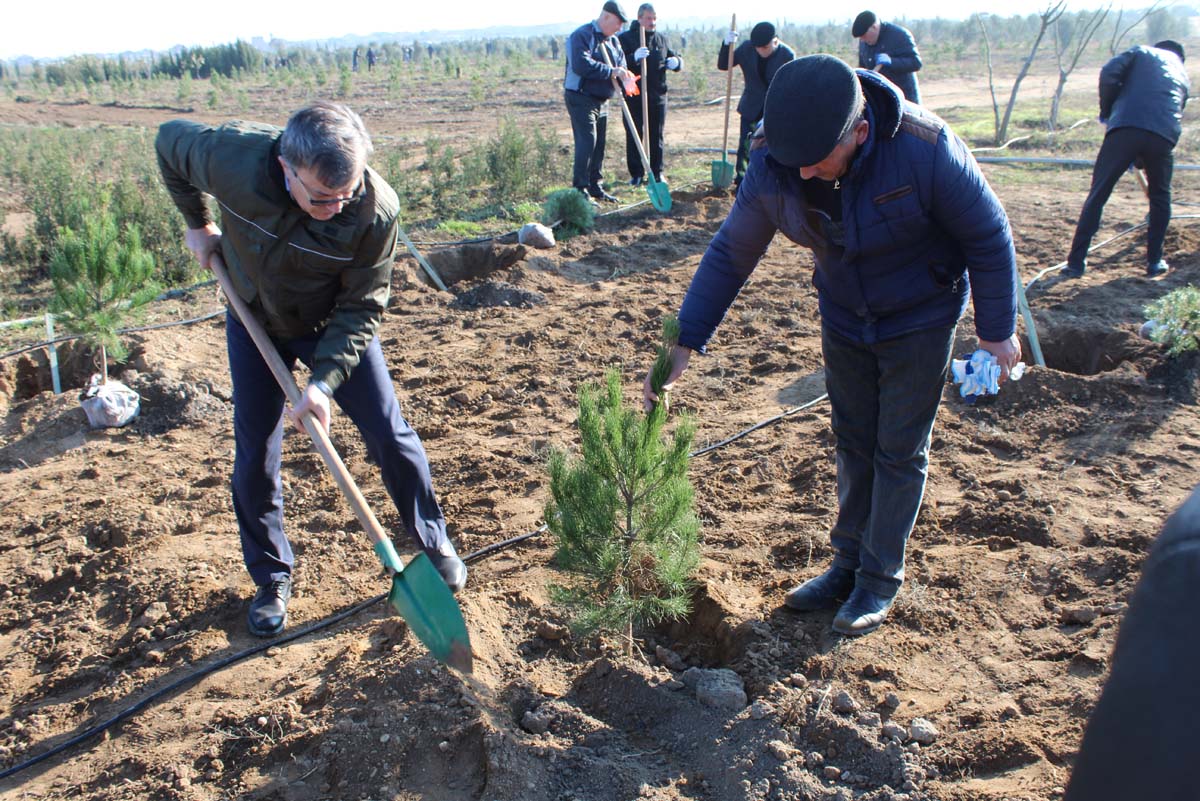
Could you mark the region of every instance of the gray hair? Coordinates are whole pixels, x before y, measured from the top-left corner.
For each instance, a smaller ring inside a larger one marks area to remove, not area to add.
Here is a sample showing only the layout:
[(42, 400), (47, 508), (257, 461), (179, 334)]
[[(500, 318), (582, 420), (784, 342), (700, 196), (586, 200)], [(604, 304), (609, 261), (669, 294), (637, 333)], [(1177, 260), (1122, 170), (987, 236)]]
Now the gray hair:
[(337, 188), (349, 185), (360, 176), (373, 149), (370, 137), (359, 115), (344, 105), (322, 100), (315, 102), (291, 114), (280, 141), (280, 151), (284, 159), (295, 168), (312, 168), (323, 184)]
[(656, 13), (654, 8), (652, 4), (647, 2), (640, 5), (637, 11), (637, 17), (641, 17), (645, 13)]
[(865, 97), (863, 103), (859, 108), (858, 112), (853, 116), (852, 121), (835, 146), (848, 144), (854, 140), (855, 132), (859, 125), (867, 120), (865, 109)]

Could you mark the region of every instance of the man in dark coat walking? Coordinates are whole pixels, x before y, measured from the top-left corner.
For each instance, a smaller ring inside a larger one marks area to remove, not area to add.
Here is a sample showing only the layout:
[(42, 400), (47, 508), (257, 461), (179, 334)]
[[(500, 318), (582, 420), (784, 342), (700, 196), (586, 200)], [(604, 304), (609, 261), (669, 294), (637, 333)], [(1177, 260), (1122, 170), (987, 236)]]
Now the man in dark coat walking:
[[(979, 346), (995, 356), (1005, 378), (1021, 357), (1015, 330), (1018, 280), (1012, 235), (1006, 215), (963, 142), (937, 116), (903, 99), (895, 86), (871, 71), (855, 71), (834, 56), (813, 54), (780, 68), (767, 93), (762, 127), (752, 140), (750, 163), (730, 213), (704, 255), (678, 313), (681, 330), (665, 390), (684, 373), (693, 351), (702, 352), (778, 231), (812, 251), (821, 322), (826, 384), (836, 445), (838, 512), (831, 531), (832, 566), (786, 594), (784, 605), (801, 612), (837, 607), (833, 630), (852, 636), (872, 631), (884, 621), (903, 582), (906, 545), (916, 520), (926, 482), (931, 434), (949, 368), (957, 322), (971, 297)], [(648, 375), (643, 388), (647, 407), (656, 399)]]
[(1180, 136), (1182, 114), (1188, 98), (1190, 83), (1184, 67), (1184, 49), (1178, 42), (1163, 40), (1151, 47), (1136, 46), (1112, 58), (1101, 70), (1099, 85), (1100, 120), (1108, 128), (1095, 164), (1091, 187), (1078, 221), (1064, 276), (1079, 277), (1085, 273), (1087, 251), (1100, 223), (1104, 206), (1121, 175), (1132, 165), (1144, 166), (1150, 207), (1147, 237), (1147, 275), (1152, 278), (1165, 275), (1170, 268), (1163, 258), (1163, 244), (1171, 213), (1171, 183), (1173, 168), (1173, 150)]
[[(647, 75), (639, 81), (641, 91), (647, 95), (649, 139), (643, 143), (656, 179), (662, 180), (665, 117), (667, 109), (667, 70), (679, 72), (683, 66), (682, 57), (671, 49), (667, 36), (656, 31), (656, 11), (650, 3), (644, 3), (639, 7), (637, 19), (618, 37), (630, 70), (640, 76), (644, 58)], [(640, 137), (647, 126), (643, 120), (641, 96), (625, 98), (635, 126), (632, 132), (626, 123), (627, 159), (632, 185), (639, 185), (644, 181), (645, 171), (633, 137)], [(639, 28), (645, 30), (645, 46), (643, 50)]]
[(738, 33), (732, 30), (728, 31), (718, 55), (717, 69), (724, 71), (736, 65), (741, 67), (744, 80), (744, 87), (737, 108), (740, 118), (735, 181), (740, 184), (747, 162), (747, 147), (748, 139), (762, 117), (765, 98), (772, 79), (780, 68), (794, 59), (795, 55), (792, 49), (778, 40), (774, 25), (768, 22), (760, 22), (752, 28), (750, 39), (733, 50), (733, 60), (730, 64), (730, 49), (738, 37)]
[(916, 73), (923, 66), (917, 47), (910, 31), (899, 25), (880, 21), (872, 11), (863, 11), (856, 18), (852, 26), (852, 36), (859, 40), (858, 53), (858, 67), (879, 72), (899, 87), (908, 101), (920, 104), (919, 88)]

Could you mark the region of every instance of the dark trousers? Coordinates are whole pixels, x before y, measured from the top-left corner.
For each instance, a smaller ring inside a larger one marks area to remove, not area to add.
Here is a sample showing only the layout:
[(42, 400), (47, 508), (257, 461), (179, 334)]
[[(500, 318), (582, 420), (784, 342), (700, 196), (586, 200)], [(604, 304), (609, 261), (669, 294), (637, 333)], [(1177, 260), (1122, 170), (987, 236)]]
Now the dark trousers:
[[(650, 162), (650, 167), (656, 179), (661, 177), (663, 166), (665, 116), (667, 111), (666, 96), (652, 97), (648, 101), (649, 121), (649, 140), (643, 144)], [(630, 131), (628, 122), (625, 121), (627, 161), (631, 178), (645, 177), (645, 170), (635, 142), (634, 135)], [(644, 129), (641, 96), (625, 98), (635, 126), (637, 138), (641, 136)]]
[[(283, 528), (283, 503), (280, 470), (285, 397), (247, 331), (233, 314), (228, 314), (226, 328), (228, 353), (233, 385), (235, 452), (232, 492), (246, 566), (255, 584), (262, 585), (290, 574), (295, 559)], [(362, 433), (370, 457), (380, 468), (382, 479), (400, 515), (404, 527), (416, 544), (428, 552), (438, 552), (448, 545), (444, 518), (435, 496), (426, 454), (417, 434), (402, 417), (378, 339), (374, 339), (347, 380), (334, 392), (334, 399)], [(289, 369), (298, 360), (309, 366), (320, 334), (275, 343)]]
[(854, 343), (822, 327), (826, 385), (831, 404), (831, 421), (836, 440), (838, 514), (831, 536), (835, 566), (856, 571), (856, 586), (890, 598), (897, 593), (903, 581), (906, 544), (915, 523), (926, 482), (930, 437), (949, 368), (955, 326), (916, 332), (893, 340), (871, 344)]
[(1090, 191), (1081, 211), (1068, 260), (1070, 266), (1083, 267), (1091, 241), (1100, 225), (1103, 209), (1115, 185), (1130, 165), (1139, 164), (1145, 169), (1150, 208), (1147, 236), (1147, 263), (1152, 265), (1162, 258), (1165, 235), (1171, 215), (1171, 184), (1173, 168), (1173, 144), (1161, 136), (1139, 128), (1123, 127), (1109, 132), (1105, 137), (1095, 163)]
[[(739, 115), (740, 123), (736, 161), (736, 176), (744, 175), (748, 159), (749, 138), (753, 133), (757, 125), (760, 116)], [(721, 154), (723, 160), (726, 154)]]
[(574, 142), (574, 160), (572, 184), (575, 188), (584, 189), (590, 186), (599, 186), (602, 179), (602, 169), (605, 151), (608, 108), (606, 101), (578, 92), (568, 90), (563, 93), (572, 127)]

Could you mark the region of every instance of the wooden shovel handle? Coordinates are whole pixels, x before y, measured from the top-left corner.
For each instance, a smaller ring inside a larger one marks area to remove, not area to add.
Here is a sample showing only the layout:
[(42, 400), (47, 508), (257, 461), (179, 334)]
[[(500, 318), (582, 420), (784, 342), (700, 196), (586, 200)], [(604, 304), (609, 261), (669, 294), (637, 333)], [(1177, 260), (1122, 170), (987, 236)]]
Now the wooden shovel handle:
[[(733, 46), (729, 44), (727, 56), (727, 90), (725, 98), (725, 113), (723, 142), (721, 152), (722, 160), (727, 159), (727, 150), (729, 126), (733, 70), (734, 66), (733, 59)], [(731, 30), (736, 31), (736, 14), (732, 14)]]
[[(272, 341), (235, 290), (221, 255), (214, 253), (210, 260), (210, 266), (236, 315), (251, 336), (259, 351), (293, 408), (300, 403), (302, 395), (290, 371), (284, 363)], [(302, 421), (316, 448), (373, 544), (387, 543), (387, 550), (392, 551), (391, 543), (334, 447), (328, 435), (312, 414), (304, 414)]]
[[(652, 176), (649, 160), (625, 100), (624, 89), (619, 80), (614, 75), (611, 80), (618, 92), (618, 101), (629, 129), (633, 132), (633, 137), (643, 164), (645, 172)], [(612, 62), (608, 54), (607, 41), (600, 48), (606, 64), (611, 68)]]
[[(648, 85), (647, 64), (648, 58), (644, 57), (641, 61), (641, 94), (643, 118), (642, 139), (643, 143), (647, 146), (649, 145), (649, 119), (648, 96)], [(645, 29), (639, 23), (640, 43), (641, 47), (646, 48), (646, 40)]]

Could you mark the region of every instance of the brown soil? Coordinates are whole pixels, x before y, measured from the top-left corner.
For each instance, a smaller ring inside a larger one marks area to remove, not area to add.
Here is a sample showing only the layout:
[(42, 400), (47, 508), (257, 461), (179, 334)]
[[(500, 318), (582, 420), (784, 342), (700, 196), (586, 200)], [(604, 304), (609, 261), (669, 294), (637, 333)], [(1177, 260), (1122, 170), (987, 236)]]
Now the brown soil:
[[(474, 643), (476, 675), (465, 679), (437, 665), (383, 604), (166, 694), (109, 731), (0, 783), (0, 797), (115, 799), (470, 799), (540, 801), (652, 799), (1045, 799), (1059, 796), (1105, 673), (1122, 610), (1150, 541), (1198, 479), (1200, 364), (1137, 338), (1144, 303), (1200, 277), (1200, 228), (1177, 222), (1166, 244), (1175, 271), (1158, 283), (1140, 277), (1142, 238), (1134, 234), (1096, 254), (1084, 280), (1042, 279), (1030, 294), (1047, 362), (989, 402), (967, 406), (948, 385), (933, 444), (929, 488), (911, 545), (907, 579), (889, 624), (870, 636), (848, 641), (829, 632), (831, 614), (792, 615), (779, 607), (785, 590), (824, 568), (836, 499), (827, 406), (819, 404), (692, 462), (705, 554), (692, 618), (642, 635), (642, 656), (622, 659), (606, 643), (542, 637), (562, 621), (545, 588), (556, 574), (544, 535), (475, 562), (461, 602)], [(243, 568), (227, 488), (232, 446), (230, 394), (220, 320), (138, 334), (123, 380), (143, 394), (143, 414), (125, 430), (88, 431), (75, 394), (51, 395), (41, 352), (1, 363), (0, 504), (9, 523), (0, 544), (0, 768), (37, 756), (204, 666), (256, 645), (242, 622), (251, 586)], [(669, 217), (644, 206), (602, 219), (594, 233), (543, 252), (497, 246), (494, 252), (442, 258), (474, 266), (445, 294), (426, 286), (411, 258), (402, 262), (381, 337), (407, 417), (424, 437), (453, 538), (464, 554), (538, 527), (547, 489), (543, 458), (549, 444), (574, 445), (575, 388), (616, 363), (635, 398), (663, 315), (674, 312), (731, 195), (677, 190)], [(817, 314), (808, 253), (778, 238), (722, 327), (709, 357), (696, 360), (675, 396), (698, 419), (701, 446), (822, 394)], [(284, 466), (289, 528), (298, 557), (291, 627), (304, 627), (384, 591), (387, 585), (352, 514), (303, 437), (288, 436)], [(1062, 259), (1088, 176), (1052, 172), (1032, 185), (989, 172), (1011, 214), (1024, 276)], [(707, 707), (668, 665), (736, 670), (752, 704), (738, 713)], [(396, 518), (354, 431), (337, 417), (333, 439), (385, 526)], [(929, 719), (941, 734), (928, 746), (903, 745), (881, 736), (881, 723)], [(122, 109), (50, 107), (47, 122), (90, 109), (88, 120), (146, 125), (174, 114), (160, 109), (127, 119)], [(1145, 207), (1131, 181), (1108, 208), (1112, 227), (1141, 219)], [(217, 307), (209, 292), (163, 306), (162, 316), (189, 317)], [(0, 121), (41, 122), (37, 105), (0, 101)], [(960, 351), (972, 349), (970, 319), (960, 327)], [(78, 355), (68, 385), (78, 387), (86, 370)], [(547, 100), (546, 123), (564, 125)]]

